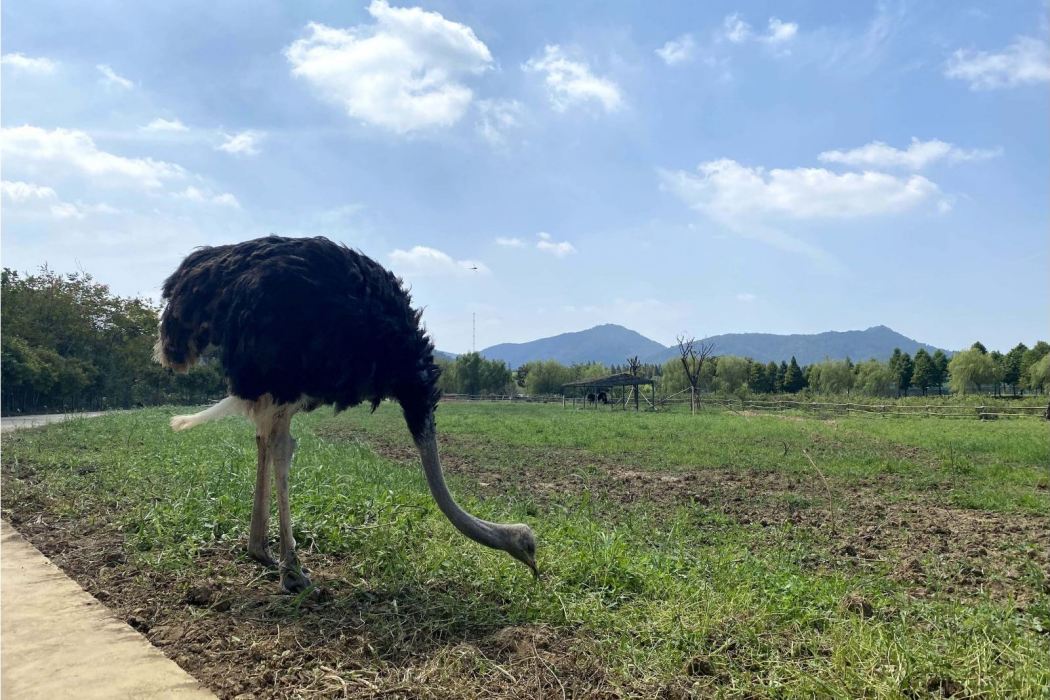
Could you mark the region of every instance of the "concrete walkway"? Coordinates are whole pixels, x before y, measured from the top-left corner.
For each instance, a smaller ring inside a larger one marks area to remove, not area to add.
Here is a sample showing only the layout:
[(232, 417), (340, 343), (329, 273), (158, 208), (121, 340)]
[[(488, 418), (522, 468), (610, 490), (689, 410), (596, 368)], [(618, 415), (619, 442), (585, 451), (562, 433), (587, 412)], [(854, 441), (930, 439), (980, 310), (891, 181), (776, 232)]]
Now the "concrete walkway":
[(204, 699), (216, 697), (90, 595), (48, 560), (5, 521), (0, 521), (0, 666), (0, 694), (5, 699), (18, 700), (168, 698)]
[(34, 427), (75, 418), (88, 418), (103, 415), (103, 412), (81, 412), (82, 413), (47, 414), (20, 416), (5, 416), (0, 419), (0, 432), (7, 432), (22, 428)]

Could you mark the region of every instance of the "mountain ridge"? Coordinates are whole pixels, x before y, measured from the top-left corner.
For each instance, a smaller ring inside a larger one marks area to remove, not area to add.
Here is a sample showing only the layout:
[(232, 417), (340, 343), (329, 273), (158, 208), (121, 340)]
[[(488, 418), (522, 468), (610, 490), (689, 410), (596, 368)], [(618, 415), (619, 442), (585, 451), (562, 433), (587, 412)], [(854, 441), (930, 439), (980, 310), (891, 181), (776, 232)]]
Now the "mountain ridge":
[[(888, 359), (896, 347), (912, 355), (921, 347), (932, 353), (939, 348), (903, 335), (884, 325), (876, 325), (863, 330), (829, 331), (812, 334), (738, 333), (721, 334), (702, 338), (703, 342), (715, 344), (714, 354), (745, 356), (763, 362), (789, 360), (793, 355), (799, 363), (804, 365), (828, 359), (851, 359), (861, 361), (871, 358), (882, 360)], [(606, 323), (579, 331), (574, 331), (520, 343), (501, 343), (479, 350), (480, 354), (488, 359), (502, 360), (512, 368), (534, 360), (555, 360), (564, 364), (599, 362), (607, 365), (624, 364), (627, 358), (637, 355), (643, 362), (660, 363), (678, 356), (677, 346), (666, 346), (622, 325)]]

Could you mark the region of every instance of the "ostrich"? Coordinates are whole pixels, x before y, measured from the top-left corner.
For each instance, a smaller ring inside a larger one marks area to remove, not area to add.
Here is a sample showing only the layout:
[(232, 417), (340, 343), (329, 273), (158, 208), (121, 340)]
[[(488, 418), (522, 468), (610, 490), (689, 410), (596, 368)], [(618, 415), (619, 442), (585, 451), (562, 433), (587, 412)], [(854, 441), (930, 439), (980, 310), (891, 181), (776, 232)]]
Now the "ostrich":
[(267, 535), (270, 505), (269, 464), (276, 483), (279, 517), (281, 585), (287, 592), (299, 593), (311, 585), (296, 556), (289, 501), (289, 472), (296, 444), (290, 432), (293, 414), (332, 404), (339, 411), (369, 400), (374, 410), (387, 396), (398, 400), (421, 459), (429, 489), (442, 512), (463, 535), (487, 547), (503, 550), (537, 573), (534, 536), (528, 525), (491, 523), (467, 513), (454, 500), (445, 483), (437, 449), (434, 414), (440, 393), (436, 385), (440, 371), (433, 361), (433, 346), (400, 279), (366, 256), (322, 237), (290, 238), (271, 236), (235, 244), (200, 248), (190, 254), (164, 283), (162, 297), (167, 303), (161, 316), (155, 359), (165, 367), (185, 372), (209, 346), (217, 348), (231, 395), (199, 413), (173, 417), (171, 427), (178, 431), (229, 415), (242, 414), (255, 424), (258, 459), (248, 547), (249, 557), (268, 567), (277, 566), (269, 551)]

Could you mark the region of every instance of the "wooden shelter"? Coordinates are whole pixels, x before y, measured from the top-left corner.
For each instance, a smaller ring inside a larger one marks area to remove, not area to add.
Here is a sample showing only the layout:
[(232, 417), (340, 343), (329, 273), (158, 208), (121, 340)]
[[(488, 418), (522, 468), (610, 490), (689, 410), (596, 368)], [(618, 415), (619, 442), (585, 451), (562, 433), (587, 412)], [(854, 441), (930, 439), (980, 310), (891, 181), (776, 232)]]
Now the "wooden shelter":
[[(567, 383), (562, 386), (563, 406), (570, 398), (574, 407), (578, 398), (586, 405), (593, 404), (596, 408), (602, 405), (612, 406), (619, 404), (626, 410), (629, 386), (634, 398), (635, 409), (639, 411), (639, 399), (642, 386), (649, 385), (652, 390), (652, 400), (646, 402), (655, 408), (655, 383), (653, 379), (627, 373), (619, 373), (612, 375)], [(619, 388), (619, 397), (613, 397), (613, 390)]]

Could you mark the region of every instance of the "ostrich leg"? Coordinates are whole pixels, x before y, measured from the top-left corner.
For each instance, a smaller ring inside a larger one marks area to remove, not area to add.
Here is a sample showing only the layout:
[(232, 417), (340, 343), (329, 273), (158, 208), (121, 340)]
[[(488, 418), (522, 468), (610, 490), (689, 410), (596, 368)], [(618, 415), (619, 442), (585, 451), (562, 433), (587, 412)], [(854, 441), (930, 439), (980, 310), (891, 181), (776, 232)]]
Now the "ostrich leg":
[(271, 435), (271, 451), (273, 460), (278, 501), (280, 532), (280, 569), (282, 588), (291, 593), (298, 593), (308, 588), (312, 584), (303, 571), (295, 550), (296, 544), (292, 529), (289, 494), (289, 474), (296, 443), (290, 432), (292, 411), (283, 411), (276, 417)]
[(258, 457), (256, 481), (249, 537), (248, 554), (252, 559), (269, 568), (276, 568), (277, 564), (270, 553), (268, 543), (268, 530), (271, 494), (271, 484), (269, 470), (270, 455), (269, 436), (266, 431), (258, 430), (256, 437)]

